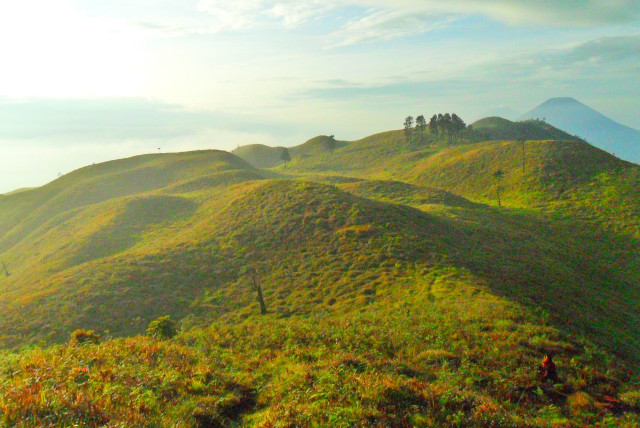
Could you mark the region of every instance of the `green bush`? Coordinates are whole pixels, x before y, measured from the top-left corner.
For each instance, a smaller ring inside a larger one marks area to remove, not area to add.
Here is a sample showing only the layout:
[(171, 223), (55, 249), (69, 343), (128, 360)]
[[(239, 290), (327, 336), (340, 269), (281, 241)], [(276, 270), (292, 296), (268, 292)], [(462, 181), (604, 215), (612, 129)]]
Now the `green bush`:
[(176, 335), (176, 330), (175, 323), (171, 320), (169, 314), (158, 318), (150, 323), (149, 324), (146, 331), (148, 335), (154, 338), (159, 339), (170, 339)]
[(71, 335), (71, 343), (76, 345), (89, 344), (98, 344), (100, 341), (100, 336), (92, 330), (76, 329), (78, 330), (73, 331)]

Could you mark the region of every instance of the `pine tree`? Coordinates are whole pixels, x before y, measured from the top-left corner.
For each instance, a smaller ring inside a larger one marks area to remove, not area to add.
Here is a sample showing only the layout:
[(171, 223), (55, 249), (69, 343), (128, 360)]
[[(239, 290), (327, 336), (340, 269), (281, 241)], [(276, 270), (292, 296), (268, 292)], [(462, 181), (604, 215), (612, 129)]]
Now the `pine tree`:
[(419, 115), (416, 119), (416, 123), (415, 127), (419, 134), (419, 139), (421, 144), (423, 142), (424, 132), (426, 128), (426, 121), (423, 115)]
[(404, 130), (407, 141), (410, 141), (412, 136), (413, 126), (414, 120), (412, 116), (407, 116), (404, 123)]
[(288, 149), (289, 148), (284, 147), (281, 153), (280, 159), (285, 162), (285, 169), (286, 167), (288, 162), (292, 160), (291, 159)]

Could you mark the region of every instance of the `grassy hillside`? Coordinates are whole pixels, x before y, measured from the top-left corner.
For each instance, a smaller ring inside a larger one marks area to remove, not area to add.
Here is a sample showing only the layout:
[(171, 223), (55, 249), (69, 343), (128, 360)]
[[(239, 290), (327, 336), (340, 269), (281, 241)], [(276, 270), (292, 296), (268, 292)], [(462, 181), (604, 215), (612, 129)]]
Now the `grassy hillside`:
[(1, 195), (4, 196), (8, 196), (14, 194), (20, 193), (26, 191), (34, 189), (32, 188), (20, 188), (4, 194)]
[(521, 139), (530, 140), (553, 140), (576, 141), (583, 141), (578, 138), (552, 126), (543, 121), (535, 120), (531, 120), (514, 122), (498, 117), (490, 117), (479, 120), (472, 124), (473, 132), (473, 138), (477, 140), (510, 140), (517, 141)]
[(226, 152), (220, 151), (203, 151), (178, 154), (159, 154), (141, 156), (89, 166), (70, 173), (45, 186), (9, 196), (0, 200), (0, 252), (5, 251), (44, 224), (66, 212), (103, 201), (115, 198), (154, 190), (179, 182), (189, 181), (210, 174), (233, 170), (253, 170), (246, 162)]
[[(517, 208), (541, 210), (550, 214), (563, 214), (573, 221), (583, 220), (606, 226), (617, 231), (629, 233), (638, 237), (640, 199), (640, 167), (618, 159), (607, 153), (583, 142), (553, 141), (528, 141), (523, 144), (514, 142), (489, 142), (457, 146), (441, 150), (435, 155), (414, 163), (413, 168), (402, 176), (412, 182), (443, 189), (484, 203), (497, 204), (498, 186), (502, 201), (505, 205)], [(494, 175), (497, 170), (503, 171), (503, 176), (498, 179)]]
[(293, 156), (302, 158), (329, 153), (336, 149), (346, 146), (347, 142), (338, 141), (332, 136), (321, 135), (313, 138), (300, 145), (292, 147), (290, 150)]
[[(260, 144), (253, 144), (239, 147), (231, 152), (250, 164), (258, 168), (272, 168), (285, 163), (282, 158), (284, 147), (272, 147)], [(303, 159), (329, 153), (338, 148), (343, 147), (348, 143), (337, 141), (331, 136), (317, 136), (300, 145), (288, 148), (291, 159), (298, 158)]]
[[(146, 426), (151, 425), (184, 427), (225, 426), (444, 426), (496, 426), (517, 427), (602, 425), (638, 426), (638, 392), (619, 387), (633, 382), (624, 366), (587, 343), (563, 335), (539, 318), (469, 282), (463, 273), (445, 269), (433, 274), (412, 270), (389, 293), (369, 294), (373, 301), (354, 314), (328, 316), (317, 311), (313, 317), (279, 318), (274, 314), (234, 324), (216, 323), (205, 329), (192, 329), (168, 341), (140, 337), (110, 341), (97, 345), (64, 345), (0, 357), (0, 422), (5, 426)], [(543, 352), (553, 350), (560, 353), (556, 360), (562, 384), (546, 386), (536, 380), (536, 366)], [(608, 401), (615, 395), (620, 401)]]
[[(44, 341), (53, 347), (0, 354), (0, 423), (8, 426), (66, 425), (277, 426), (587, 426), (638, 426), (640, 406), (637, 372), (640, 362), (640, 234), (640, 170), (580, 141), (528, 141), (523, 143), (506, 141), (474, 142), (473, 134), (450, 143), (426, 136), (424, 143), (407, 142), (402, 131), (390, 131), (324, 151), (328, 136), (311, 140), (282, 174), (256, 169), (232, 154), (216, 151), (144, 156), (86, 167), (43, 187), (0, 198), (0, 255), (11, 275), (0, 274), (0, 343), (8, 348)], [(170, 341), (131, 336), (144, 332), (149, 322), (169, 313), (182, 332)], [(545, 353), (555, 354), (561, 380), (556, 386), (536, 380), (536, 367)], [(64, 345), (73, 329), (92, 328), (103, 336), (103, 344)], [(261, 285), (269, 314), (261, 317), (253, 282)]]
[(254, 144), (237, 147), (239, 148), (233, 150), (232, 153), (254, 166), (258, 168), (272, 168), (285, 162), (282, 159), (283, 147), (273, 147), (260, 144)]
[[(243, 266), (256, 265), (264, 278), (272, 310), (287, 316), (318, 311), (352, 310), (368, 300), (366, 293), (373, 293), (416, 262), (430, 269), (443, 264), (465, 269), (498, 294), (550, 312), (552, 322), (569, 332), (585, 334), (627, 358), (635, 358), (640, 330), (634, 308), (637, 303), (637, 274), (631, 240), (621, 249), (618, 240), (603, 241), (597, 231), (550, 223), (527, 214), (496, 211), (443, 192), (413, 190), (404, 194), (417, 209), (354, 197), (331, 186), (287, 181), (249, 182), (185, 196), (148, 196), (144, 198), (122, 198), (91, 207), (47, 231), (39, 240), (23, 242), (14, 252), (39, 256), (15, 260), (6, 256), (16, 268), (1, 284), (6, 343), (17, 343), (17, 337), (64, 339), (73, 329), (87, 326), (120, 334), (140, 333), (149, 321), (166, 312), (182, 317), (192, 314), (206, 318), (241, 319), (257, 311), (242, 272)], [(352, 192), (373, 197), (404, 185), (379, 183), (342, 185)], [(56, 242), (45, 252), (42, 242)]]

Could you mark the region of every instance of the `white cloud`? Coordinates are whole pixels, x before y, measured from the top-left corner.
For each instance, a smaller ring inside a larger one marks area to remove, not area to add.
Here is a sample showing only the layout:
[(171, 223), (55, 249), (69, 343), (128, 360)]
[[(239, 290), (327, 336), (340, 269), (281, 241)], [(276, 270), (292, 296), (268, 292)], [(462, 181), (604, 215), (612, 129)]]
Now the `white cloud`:
[(234, 29), (252, 27), (264, 18), (274, 18), (287, 26), (296, 26), (310, 19), (334, 10), (357, 6), (366, 10), (364, 17), (375, 15), (381, 11), (403, 13), (421, 13), (428, 17), (434, 14), (482, 14), (510, 24), (534, 24), (571, 26), (584, 26), (634, 21), (640, 18), (640, 0), (458, 0), (454, 2), (441, 0), (348, 0), (340, 2), (333, 0), (199, 0), (199, 10), (207, 12), (217, 18), (220, 27)]
[(301, 1), (295, 0), (199, 0), (198, 10), (209, 14), (215, 18), (214, 27), (221, 29), (240, 29), (251, 28), (266, 22), (280, 23), (287, 27), (295, 27), (313, 18), (322, 16), (326, 13), (341, 7), (338, 1), (306, 0)]
[(587, 0), (578, 2), (574, 0), (458, 0), (454, 2), (439, 0), (348, 0), (340, 2), (332, 0), (200, 0), (198, 8), (215, 19), (211, 31), (248, 29), (266, 25), (280, 25), (290, 28), (295, 28), (310, 20), (323, 18), (349, 10), (350, 16), (357, 15), (339, 30), (328, 35), (330, 46), (339, 46), (379, 39), (386, 40), (422, 33), (447, 25), (456, 16), (475, 14), (488, 16), (496, 20), (512, 25), (534, 25), (572, 27), (595, 26), (634, 21), (640, 18), (640, 0)]
[(355, 19), (349, 22), (341, 29), (333, 33), (328, 38), (331, 46), (342, 46), (374, 40), (388, 40), (415, 34), (423, 33), (445, 27), (456, 18), (450, 15), (439, 15), (401, 10), (383, 11), (374, 12), (362, 18)]
[(530, 24), (557, 25), (565, 27), (597, 25), (633, 21), (640, 18), (640, 0), (481, 0), (458, 0), (454, 1), (438, 0), (350, 0), (351, 3), (373, 8), (400, 9), (437, 13), (483, 14), (503, 22), (511, 24)]

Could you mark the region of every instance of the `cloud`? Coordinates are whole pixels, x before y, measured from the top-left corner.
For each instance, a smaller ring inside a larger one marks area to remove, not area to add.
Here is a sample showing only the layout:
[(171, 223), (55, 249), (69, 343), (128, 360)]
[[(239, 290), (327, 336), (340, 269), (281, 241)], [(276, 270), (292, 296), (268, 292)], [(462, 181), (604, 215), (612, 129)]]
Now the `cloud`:
[(552, 48), (524, 55), (513, 56), (500, 59), (492, 63), (486, 63), (476, 69), (478, 73), (488, 73), (495, 74), (497, 69), (505, 75), (519, 78), (535, 76), (539, 78), (557, 77), (566, 80), (568, 75), (572, 80), (589, 78), (599, 75), (610, 81), (612, 75), (619, 79), (625, 76), (638, 77), (638, 66), (640, 66), (640, 35), (627, 36), (605, 37), (586, 41), (576, 44), (559, 48)]
[[(640, 35), (628, 36), (599, 38), (560, 48), (545, 49), (524, 53), (505, 53), (501, 56), (440, 69), (408, 74), (404, 76), (389, 77), (369, 82), (328, 79), (316, 81), (313, 86), (292, 95), (290, 100), (307, 99), (361, 103), (370, 105), (373, 99), (378, 103), (399, 103), (422, 99), (441, 99), (484, 95), (491, 98), (494, 91), (507, 96), (514, 91), (529, 92), (544, 88), (570, 88), (575, 93), (595, 90), (614, 75), (616, 82), (637, 82), (640, 77)], [(608, 84), (609, 90), (638, 92), (638, 85)]]
[(380, 11), (374, 12), (364, 17), (352, 20), (339, 30), (331, 34), (328, 38), (330, 46), (343, 46), (375, 40), (390, 40), (415, 34), (419, 34), (443, 28), (456, 19), (451, 15), (437, 15), (430, 13), (420, 13), (404, 10), (394, 10), (392, 11)]
[(630, 36), (605, 37), (589, 41), (576, 46), (561, 54), (565, 62), (569, 63), (574, 62), (587, 62), (608, 63), (629, 60), (633, 60), (637, 63), (640, 62), (640, 35), (632, 35)]
[(328, 0), (245, 0), (200, 0), (198, 4), (198, 10), (205, 12), (215, 18), (214, 26), (220, 29), (230, 29), (234, 30), (252, 28), (265, 23), (279, 23), (287, 27), (296, 27), (313, 18), (322, 16), (331, 11), (341, 8), (340, 2)]
[(518, 26), (525, 25), (569, 27), (588, 27), (630, 22), (640, 19), (640, 0), (586, 0), (578, 2), (574, 0), (458, 0), (454, 2), (439, 0), (349, 0), (343, 1), (327, 0), (199, 0), (198, 10), (206, 13), (215, 19), (208, 31), (239, 30), (267, 26), (279, 25), (289, 28), (296, 28), (311, 20), (334, 18), (333, 24), (348, 21), (339, 29), (325, 36), (329, 46), (342, 46), (375, 40), (389, 40), (426, 32), (445, 27), (458, 17), (473, 15), (484, 15), (500, 22)]
[(223, 131), (261, 132), (276, 135), (286, 135), (288, 125), (246, 115), (208, 111), (188, 111), (181, 106), (147, 99), (135, 98), (56, 99), (40, 98), (30, 98), (23, 100), (0, 99), (0, 123), (4, 123), (0, 131), (0, 141), (33, 141), (39, 144), (73, 144), (88, 142), (120, 143), (125, 140), (147, 140), (188, 138), (208, 132), (212, 129)]
[(355, 4), (373, 8), (400, 9), (433, 13), (480, 14), (488, 16), (502, 22), (519, 25), (526, 24), (558, 25), (566, 27), (599, 25), (634, 21), (640, 18), (640, 0), (584, 0), (580, 1), (570, 0), (458, 0), (454, 2), (442, 0), (350, 0)]
[(163, 22), (144, 20), (132, 20), (127, 23), (126, 27), (136, 30), (161, 35), (180, 35), (191, 32), (195, 32), (193, 28), (185, 24), (176, 24)]

